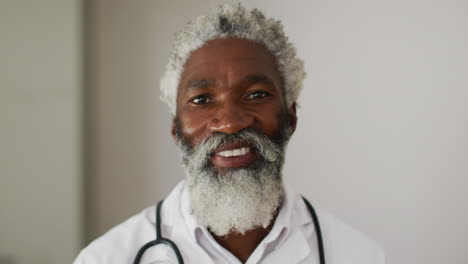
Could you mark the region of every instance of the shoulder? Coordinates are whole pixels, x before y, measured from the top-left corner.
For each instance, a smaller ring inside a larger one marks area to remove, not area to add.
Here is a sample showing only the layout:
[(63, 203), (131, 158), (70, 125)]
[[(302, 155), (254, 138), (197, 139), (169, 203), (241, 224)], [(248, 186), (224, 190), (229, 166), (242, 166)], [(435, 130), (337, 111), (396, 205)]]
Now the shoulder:
[(131, 217), (124, 222), (114, 227), (103, 235), (92, 242), (80, 252), (74, 263), (76, 264), (112, 263), (132, 263), (135, 256), (140, 246), (149, 241), (154, 239), (154, 228), (151, 222), (151, 214), (155, 211), (155, 206), (152, 206), (145, 209), (138, 214)]
[[(144, 210), (111, 229), (103, 235), (92, 242), (88, 246), (83, 249), (75, 260), (73, 264), (84, 264), (111, 263), (115, 264), (124, 263), (133, 263), (135, 257), (139, 249), (146, 243), (155, 239), (155, 216), (156, 204), (144, 209)], [(164, 202), (169, 208), (178, 203), (180, 197), (180, 193), (183, 186), (183, 181), (175, 187), (167, 197)], [(173, 212), (169, 212), (163, 207), (162, 214), (167, 216), (163, 220), (170, 216)]]
[[(385, 264), (385, 256), (383, 248), (375, 241), (366, 235), (329, 213), (312, 203), (317, 215), (323, 241), (326, 260), (330, 264)], [(316, 232), (314, 232), (313, 223), (310, 213), (301, 195), (295, 192), (294, 189), (287, 185), (285, 185), (287, 199), (293, 208), (292, 212), (294, 216), (294, 224), (300, 226), (303, 231), (309, 239), (316, 240)], [(317, 247), (316, 242), (311, 247)]]
[(317, 212), (321, 227), (325, 250), (327, 258), (332, 263), (367, 264), (381, 264), (385, 263), (385, 254), (383, 248), (375, 241), (363, 233), (359, 231), (330, 214), (319, 210)]

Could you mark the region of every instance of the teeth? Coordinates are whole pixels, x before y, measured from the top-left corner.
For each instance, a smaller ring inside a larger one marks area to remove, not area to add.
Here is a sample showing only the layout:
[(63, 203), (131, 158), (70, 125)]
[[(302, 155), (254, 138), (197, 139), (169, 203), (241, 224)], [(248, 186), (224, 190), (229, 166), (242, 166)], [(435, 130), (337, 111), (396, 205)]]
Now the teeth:
[(229, 157), (233, 156), (233, 151), (231, 150), (227, 150), (222, 152), (223, 153), (225, 157)]
[(249, 152), (249, 148), (248, 147), (244, 147), (240, 149), (240, 151), (239, 155), (244, 155), (248, 153)]
[(242, 148), (231, 150), (227, 150), (218, 152), (217, 155), (225, 157), (238, 156), (244, 155), (248, 153), (249, 151), (249, 147), (242, 147)]

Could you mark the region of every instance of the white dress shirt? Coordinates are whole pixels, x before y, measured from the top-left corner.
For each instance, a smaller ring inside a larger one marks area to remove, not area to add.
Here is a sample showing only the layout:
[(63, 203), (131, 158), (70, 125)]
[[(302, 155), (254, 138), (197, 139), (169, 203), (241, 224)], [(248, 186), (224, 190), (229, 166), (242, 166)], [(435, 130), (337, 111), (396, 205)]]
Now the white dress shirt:
[[(312, 218), (301, 197), (291, 188), (284, 184), (285, 198), (271, 231), (261, 242), (247, 260), (247, 264), (261, 263), (282, 264), (306, 263), (319, 264), (319, 259), (316, 234)], [(190, 202), (187, 188), (183, 180), (178, 184), (164, 201), (161, 211), (162, 235), (176, 243), (186, 263), (208, 264), (213, 263), (240, 264), (239, 260), (227, 250), (218, 244), (205, 227), (201, 226), (190, 212)], [(141, 246), (150, 241), (155, 239), (155, 206), (151, 206), (119, 225), (115, 227), (83, 249), (73, 264), (133, 263), (135, 257)], [(321, 211), (314, 206), (318, 216), (323, 238), (326, 264), (384, 264), (384, 251), (374, 242), (361, 233), (348, 226), (329, 214)], [(157, 245), (148, 249), (143, 256), (141, 263), (149, 264), (164, 263), (178, 263), (171, 248), (165, 245)]]

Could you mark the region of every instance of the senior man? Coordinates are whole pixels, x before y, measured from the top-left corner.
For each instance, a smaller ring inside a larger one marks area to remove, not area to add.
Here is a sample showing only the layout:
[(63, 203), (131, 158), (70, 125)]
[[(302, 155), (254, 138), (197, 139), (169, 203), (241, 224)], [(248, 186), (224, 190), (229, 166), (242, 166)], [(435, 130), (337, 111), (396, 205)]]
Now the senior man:
[(280, 21), (266, 18), (259, 10), (248, 10), (239, 4), (221, 6), (210, 15), (196, 18), (176, 35), (172, 56), (161, 82), (162, 99), (168, 104), (173, 115), (172, 136), (182, 152), (182, 162), (186, 171), (186, 179), (177, 185), (164, 201), (145, 210), (114, 228), (85, 248), (75, 260), (75, 264), (88, 263), (280, 263), (384, 264), (383, 250), (371, 240), (325, 212), (315, 210), (307, 201), (282, 182), (282, 169), (286, 145), (296, 126), (296, 101), (305, 75), (302, 61), (296, 57), (295, 49), (285, 36)]

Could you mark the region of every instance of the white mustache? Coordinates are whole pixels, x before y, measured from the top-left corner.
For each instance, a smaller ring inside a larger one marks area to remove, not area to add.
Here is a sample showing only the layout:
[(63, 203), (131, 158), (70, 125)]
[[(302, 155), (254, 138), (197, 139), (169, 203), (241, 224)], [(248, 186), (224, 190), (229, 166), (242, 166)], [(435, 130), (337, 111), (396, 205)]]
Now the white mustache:
[(282, 151), (281, 147), (266, 136), (252, 129), (246, 129), (234, 134), (216, 133), (204, 140), (195, 147), (189, 151), (192, 160), (196, 160), (198, 164), (206, 165), (209, 161), (210, 155), (217, 149), (224, 145), (240, 141), (248, 143), (260, 156), (260, 157), (269, 162), (276, 162), (280, 158)]

